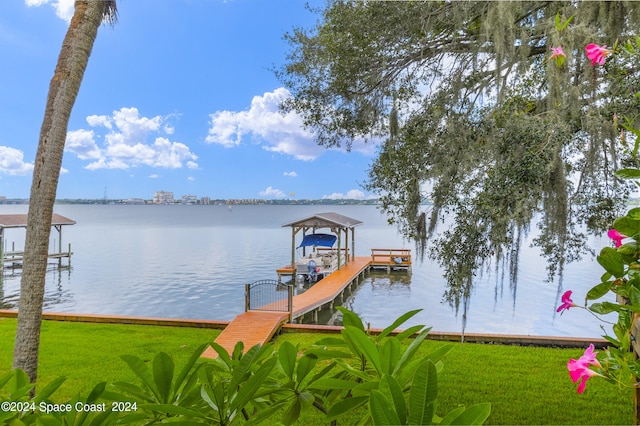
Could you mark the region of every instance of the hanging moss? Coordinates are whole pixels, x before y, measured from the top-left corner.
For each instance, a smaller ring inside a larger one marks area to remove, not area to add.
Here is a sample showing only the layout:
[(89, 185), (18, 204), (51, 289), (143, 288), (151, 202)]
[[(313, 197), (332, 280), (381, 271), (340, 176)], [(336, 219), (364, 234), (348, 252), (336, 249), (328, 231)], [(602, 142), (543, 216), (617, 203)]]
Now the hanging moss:
[[(620, 128), (613, 123), (613, 116), (637, 117), (640, 97), (628, 96), (640, 87), (638, 58), (610, 58), (604, 66), (592, 67), (583, 50), (587, 43), (611, 45), (639, 33), (640, 4), (630, 1), (581, 2), (569, 1), (452, 1), (373, 2), (329, 1), (316, 28), (310, 31), (299, 29), (286, 36), (292, 47), (286, 66), (277, 74), (294, 95), (283, 107), (299, 112), (317, 133), (319, 143), (328, 146), (350, 145), (354, 137), (387, 142), (381, 144), (379, 154), (371, 165), (365, 188), (378, 194), (388, 218), (407, 237), (415, 240), (419, 255), (430, 255), (442, 264), (449, 287), (444, 297), (456, 308), (469, 297), (474, 278), (490, 264), (500, 265), (516, 288), (519, 246), (535, 220), (540, 233), (535, 241), (548, 261), (549, 280), (561, 274), (565, 264), (587, 252), (586, 233), (602, 232), (624, 205), (630, 189), (613, 177), (613, 171), (632, 161), (628, 149), (621, 145)], [(561, 66), (549, 59), (551, 47), (562, 46), (567, 58)], [(446, 214), (455, 217), (455, 224), (437, 236), (433, 233)]]

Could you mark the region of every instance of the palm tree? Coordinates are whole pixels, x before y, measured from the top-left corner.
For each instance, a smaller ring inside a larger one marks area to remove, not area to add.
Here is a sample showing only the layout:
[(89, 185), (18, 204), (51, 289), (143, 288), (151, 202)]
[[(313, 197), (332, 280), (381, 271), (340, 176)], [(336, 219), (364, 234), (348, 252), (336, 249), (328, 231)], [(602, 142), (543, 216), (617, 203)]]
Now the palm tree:
[(76, 0), (74, 13), (62, 45), (54, 75), (50, 83), (44, 119), (41, 128), (30, 195), (23, 270), (18, 308), (18, 322), (15, 342), (13, 367), (23, 369), (34, 383), (36, 382), (42, 313), (51, 221), (69, 120), (72, 108), (75, 102), (100, 24), (104, 21), (114, 23), (117, 16), (116, 0)]

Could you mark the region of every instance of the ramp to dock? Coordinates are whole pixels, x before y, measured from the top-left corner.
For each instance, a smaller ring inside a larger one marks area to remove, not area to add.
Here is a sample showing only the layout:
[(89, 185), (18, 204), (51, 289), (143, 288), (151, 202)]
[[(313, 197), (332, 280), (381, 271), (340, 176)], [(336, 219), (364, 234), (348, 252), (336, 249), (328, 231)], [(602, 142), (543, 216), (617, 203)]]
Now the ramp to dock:
[[(237, 315), (215, 340), (216, 343), (221, 345), (230, 355), (239, 341), (243, 341), (245, 353), (249, 349), (257, 344), (263, 345), (271, 340), (273, 336), (277, 331), (289, 318), (289, 313), (285, 312), (265, 311), (250, 311)], [(201, 357), (206, 358), (217, 358), (217, 352), (209, 345)]]
[[(289, 318), (289, 312), (260, 310), (262, 311), (249, 311), (235, 317), (214, 341), (224, 348), (230, 355), (238, 341), (243, 341), (245, 351), (257, 344), (265, 344), (271, 340), (273, 336)], [(356, 257), (355, 259), (316, 283), (309, 289), (303, 293), (293, 297), (293, 319), (297, 318), (326, 304), (332, 302), (337, 297), (361, 274), (370, 266), (372, 259), (368, 257)], [(202, 358), (217, 358), (217, 353), (209, 346), (203, 354)]]

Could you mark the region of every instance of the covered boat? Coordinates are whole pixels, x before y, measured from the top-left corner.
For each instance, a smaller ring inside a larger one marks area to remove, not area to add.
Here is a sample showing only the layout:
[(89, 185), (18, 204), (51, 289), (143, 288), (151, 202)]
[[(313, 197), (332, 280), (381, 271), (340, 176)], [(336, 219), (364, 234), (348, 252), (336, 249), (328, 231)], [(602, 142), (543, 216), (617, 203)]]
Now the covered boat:
[[(321, 213), (283, 225), (283, 227), (288, 226), (292, 227), (292, 258), (291, 265), (295, 265), (295, 276), (312, 281), (324, 277), (349, 262), (353, 255), (355, 249), (354, 238), (354, 227), (362, 223), (362, 222), (337, 213)], [(300, 244), (296, 246), (296, 236), (301, 230), (303, 237)], [(329, 228), (333, 234), (315, 232), (317, 229)], [(351, 232), (351, 248), (349, 248), (350, 234)], [(296, 261), (296, 248), (299, 252)], [(308, 230), (312, 233), (307, 234)]]

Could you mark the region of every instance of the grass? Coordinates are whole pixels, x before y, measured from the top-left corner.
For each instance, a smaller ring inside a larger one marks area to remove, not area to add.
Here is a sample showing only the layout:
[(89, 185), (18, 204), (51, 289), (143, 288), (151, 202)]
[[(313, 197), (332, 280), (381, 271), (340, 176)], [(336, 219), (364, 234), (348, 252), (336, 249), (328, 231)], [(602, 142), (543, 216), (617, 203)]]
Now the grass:
[[(633, 424), (633, 399), (631, 390), (622, 390), (596, 378), (590, 380), (584, 395), (578, 395), (566, 369), (567, 359), (579, 357), (584, 350), (456, 343), (444, 362), (444, 369), (439, 376), (438, 414), (443, 414), (461, 404), (470, 405), (481, 402), (492, 402), (492, 413), (486, 424)], [(45, 321), (43, 325), (39, 374), (39, 383), (46, 383), (61, 375), (68, 376), (67, 381), (54, 396), (61, 402), (77, 394), (85, 395), (100, 381), (137, 381), (119, 356), (123, 354), (132, 354), (150, 361), (156, 353), (162, 351), (169, 353), (179, 367), (200, 343), (213, 340), (218, 334), (218, 330), (167, 327), (72, 323)], [(0, 376), (11, 368), (16, 319), (0, 319)], [(277, 337), (276, 344), (289, 341), (303, 349), (324, 336), (316, 333), (287, 333)], [(307, 426), (327, 423), (312, 410), (298, 422)], [(424, 345), (424, 353), (446, 343), (427, 340)]]
[[(140, 326), (116, 324), (94, 324), (48, 321), (43, 321), (42, 328), (39, 361), (38, 382), (45, 384), (60, 376), (66, 376), (67, 380), (54, 395), (61, 402), (77, 395), (87, 395), (96, 384), (102, 381), (112, 382), (119, 381), (137, 382), (137, 378), (119, 357), (120, 355), (131, 354), (150, 361), (159, 352), (166, 352), (172, 356), (176, 365), (182, 365), (195, 349), (203, 343), (214, 340), (221, 330), (190, 328), (179, 328), (156, 326)], [(15, 337), (16, 319), (0, 319), (0, 377), (11, 370)]]

